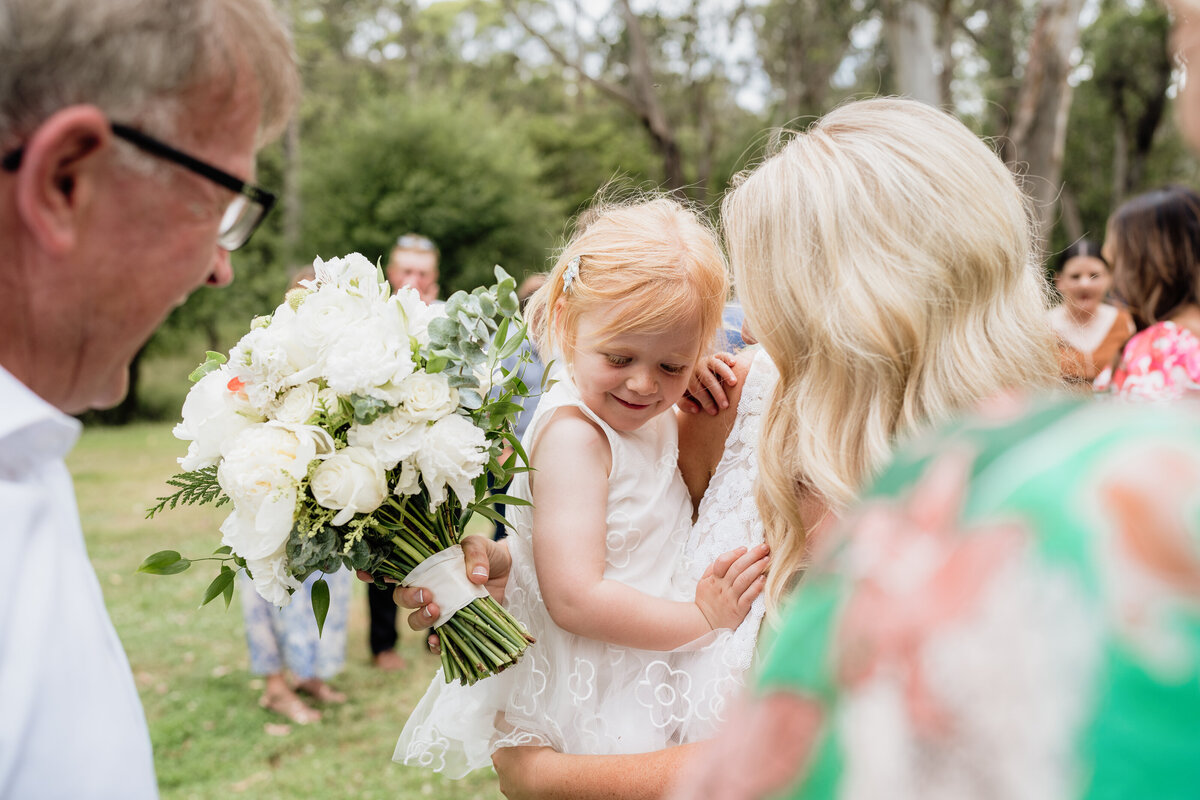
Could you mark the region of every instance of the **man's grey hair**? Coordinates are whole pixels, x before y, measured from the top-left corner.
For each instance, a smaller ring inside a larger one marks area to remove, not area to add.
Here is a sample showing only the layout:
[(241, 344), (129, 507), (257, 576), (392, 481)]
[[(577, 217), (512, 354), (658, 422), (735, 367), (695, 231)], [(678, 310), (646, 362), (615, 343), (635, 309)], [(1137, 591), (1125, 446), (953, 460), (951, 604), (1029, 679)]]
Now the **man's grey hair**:
[(0, 0), (0, 151), (15, 148), (46, 119), (61, 108), (78, 104), (94, 104), (115, 121), (148, 125), (169, 136), (182, 110), (181, 103), (189, 91), (206, 86), (232, 91), (235, 82), (250, 76), (236, 74), (235, 63), (242, 61), (257, 82), (261, 104), (260, 143), (278, 135), (290, 117), (299, 95), (299, 81), (289, 34), (269, 0)]

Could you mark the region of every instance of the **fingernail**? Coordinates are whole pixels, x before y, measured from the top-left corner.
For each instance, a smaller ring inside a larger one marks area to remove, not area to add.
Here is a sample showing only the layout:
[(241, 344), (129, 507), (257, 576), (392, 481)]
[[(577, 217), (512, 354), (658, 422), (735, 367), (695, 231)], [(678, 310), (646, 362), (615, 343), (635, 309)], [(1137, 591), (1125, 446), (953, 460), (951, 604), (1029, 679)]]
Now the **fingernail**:
[(472, 575), (476, 576), (480, 576), (487, 577), (487, 571), (485, 567), (481, 566), (476, 566), (472, 571)]
[(427, 606), (422, 609), (423, 617), (431, 619), (434, 617)]
[(423, 594), (423, 589), (418, 589), (418, 593), (416, 598), (418, 605), (424, 605)]

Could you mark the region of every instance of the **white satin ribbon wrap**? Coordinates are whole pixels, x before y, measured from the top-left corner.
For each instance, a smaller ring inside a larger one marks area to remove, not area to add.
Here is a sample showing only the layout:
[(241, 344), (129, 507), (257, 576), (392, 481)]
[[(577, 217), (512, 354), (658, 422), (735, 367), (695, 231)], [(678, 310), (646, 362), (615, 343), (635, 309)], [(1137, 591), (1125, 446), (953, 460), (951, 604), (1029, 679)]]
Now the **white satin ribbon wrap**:
[(440, 616), (432, 623), (433, 627), (440, 627), (455, 613), (465, 607), (475, 599), (488, 597), (488, 592), (484, 587), (470, 582), (466, 574), (465, 559), (461, 546), (455, 545), (429, 557), (414, 568), (401, 584), (406, 587), (418, 586), (430, 590), (440, 610)]

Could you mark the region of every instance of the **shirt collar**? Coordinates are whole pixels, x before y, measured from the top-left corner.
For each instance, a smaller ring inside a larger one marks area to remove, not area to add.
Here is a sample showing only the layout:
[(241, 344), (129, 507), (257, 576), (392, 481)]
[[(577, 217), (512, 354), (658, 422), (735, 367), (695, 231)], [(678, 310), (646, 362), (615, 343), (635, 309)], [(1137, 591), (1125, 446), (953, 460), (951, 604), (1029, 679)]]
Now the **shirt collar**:
[(72, 449), (83, 427), (77, 420), (55, 408), (40, 397), (0, 365), (0, 405), (4, 410), (0, 417), (0, 459), (8, 459), (16, 453), (4, 452), (10, 448), (3, 447), (3, 442), (20, 434), (22, 446), (32, 448), (33, 452), (23, 455), (32, 456), (63, 457)]

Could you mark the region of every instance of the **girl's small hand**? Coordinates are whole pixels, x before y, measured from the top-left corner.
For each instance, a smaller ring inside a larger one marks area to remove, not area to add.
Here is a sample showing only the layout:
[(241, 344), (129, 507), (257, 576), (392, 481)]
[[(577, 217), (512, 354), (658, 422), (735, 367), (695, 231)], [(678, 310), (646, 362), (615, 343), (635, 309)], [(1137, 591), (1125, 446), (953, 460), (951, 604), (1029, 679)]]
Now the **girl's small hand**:
[(728, 407), (729, 403), (723, 385), (735, 385), (737, 381), (733, 368), (737, 357), (730, 353), (717, 353), (697, 363), (694, 373), (689, 383), (688, 390), (678, 404), (679, 408), (688, 413), (698, 413), (702, 411), (715, 416), (720, 410)]
[(762, 592), (766, 578), (765, 574), (769, 563), (769, 549), (767, 545), (761, 544), (751, 548), (737, 548), (718, 557), (702, 576), (697, 587), (695, 601), (712, 629), (727, 628), (736, 628), (747, 615), (755, 598)]

